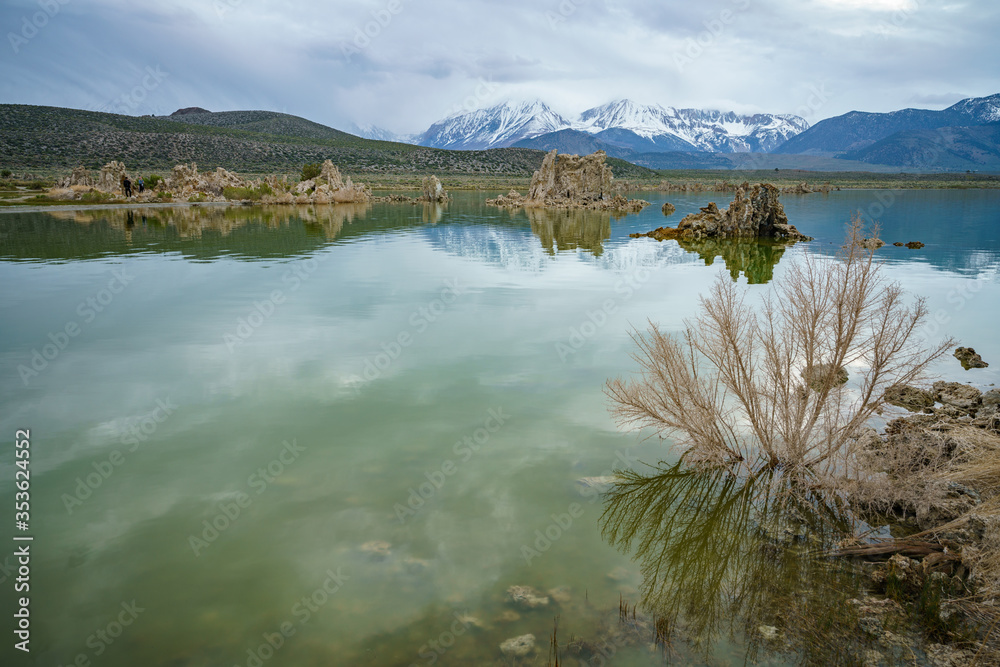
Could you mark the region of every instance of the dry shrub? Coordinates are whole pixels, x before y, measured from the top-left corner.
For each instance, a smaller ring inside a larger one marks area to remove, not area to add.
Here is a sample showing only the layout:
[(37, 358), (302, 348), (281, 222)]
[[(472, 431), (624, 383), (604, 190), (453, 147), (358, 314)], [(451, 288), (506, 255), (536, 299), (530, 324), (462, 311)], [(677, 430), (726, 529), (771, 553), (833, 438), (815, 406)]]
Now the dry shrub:
[[(885, 280), (871, 250), (862, 247), (863, 227), (857, 216), (849, 228), (848, 242), (836, 259), (808, 254), (773, 285), (759, 309), (746, 302), (746, 291), (720, 276), (708, 297), (701, 299), (702, 312), (679, 337), (667, 335), (651, 322), (647, 334), (634, 333), (641, 375), (631, 380), (613, 379), (606, 385), (618, 423), (632, 427), (650, 427), (675, 439), (689, 461), (714, 463), (744, 461), (752, 466), (796, 468), (824, 481), (867, 475), (856, 434), (884, 403), (883, 394), (888, 386), (922, 381), (928, 364), (953, 345), (950, 340), (930, 349), (922, 346), (915, 335), (928, 316), (923, 299), (907, 304), (900, 285)], [(850, 384), (840, 384), (844, 367), (853, 375)]]

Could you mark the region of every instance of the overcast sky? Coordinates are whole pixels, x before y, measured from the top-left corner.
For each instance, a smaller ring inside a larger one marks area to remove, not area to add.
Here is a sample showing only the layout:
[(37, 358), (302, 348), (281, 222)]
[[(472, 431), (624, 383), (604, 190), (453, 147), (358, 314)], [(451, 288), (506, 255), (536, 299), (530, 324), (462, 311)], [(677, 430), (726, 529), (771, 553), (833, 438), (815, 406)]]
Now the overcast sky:
[(1000, 3), (993, 0), (720, 0), (642, 2), (626, 0), (378, 0), (335, 2), (288, 0), (182, 0), (163, 2), (108, 0), (3, 0), (0, 16), (5, 41), (0, 47), (0, 102), (162, 114), (190, 105), (213, 110), (263, 109), (287, 112), (344, 129), (352, 122), (377, 125), (401, 133), (417, 132), (450, 113), (503, 101), (540, 98), (566, 117), (623, 96), (644, 103), (753, 112), (798, 113), (811, 123), (852, 110), (889, 111), (910, 106), (940, 109), (963, 98), (1000, 93)]

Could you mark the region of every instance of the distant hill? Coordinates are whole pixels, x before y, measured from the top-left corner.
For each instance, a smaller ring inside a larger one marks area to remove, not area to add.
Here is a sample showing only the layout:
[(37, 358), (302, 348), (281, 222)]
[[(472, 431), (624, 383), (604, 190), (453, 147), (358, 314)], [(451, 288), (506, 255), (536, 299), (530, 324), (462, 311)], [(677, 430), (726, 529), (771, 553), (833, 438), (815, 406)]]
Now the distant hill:
[[(358, 137), (294, 115), (268, 111), (239, 111), (217, 112), (181, 110), (160, 119), (221, 128), (235, 129), (275, 136), (313, 139), (349, 141)], [(180, 116), (176, 115), (185, 112)]]
[(963, 127), (981, 125), (1000, 120), (1000, 94), (987, 97), (966, 99), (944, 110), (905, 109), (886, 113), (871, 113), (855, 111), (821, 121), (783, 143), (772, 152), (784, 154), (798, 154), (807, 153), (832, 155), (850, 152), (856, 153), (873, 144), (900, 132), (919, 130), (933, 130), (946, 127)]
[(923, 169), (960, 169), (977, 168), (987, 170), (1000, 170), (1000, 121), (984, 125), (969, 127), (943, 127), (930, 130), (923, 129), (898, 132), (867, 147), (843, 154), (843, 158), (873, 164), (890, 164)]
[[(304, 164), (330, 159), (348, 173), (424, 173), (529, 176), (541, 163), (543, 152), (524, 148), (506, 148), (478, 151), (453, 151), (360, 138), (296, 116), (266, 111), (207, 112), (201, 109), (171, 117), (138, 117), (53, 107), (0, 104), (0, 167), (19, 170), (69, 170), (80, 164), (95, 170), (113, 159), (125, 162), (129, 169), (167, 170), (177, 163), (196, 162), (202, 170), (220, 166), (243, 173), (298, 172)], [(611, 162), (616, 176), (633, 178), (653, 174), (647, 169), (619, 161)]]
[(517, 147), (538, 149), (546, 151), (557, 149), (562, 153), (581, 154), (589, 154), (602, 149), (610, 156), (625, 158), (635, 152), (628, 148), (605, 142), (596, 135), (572, 129), (561, 130), (518, 141), (512, 146)]

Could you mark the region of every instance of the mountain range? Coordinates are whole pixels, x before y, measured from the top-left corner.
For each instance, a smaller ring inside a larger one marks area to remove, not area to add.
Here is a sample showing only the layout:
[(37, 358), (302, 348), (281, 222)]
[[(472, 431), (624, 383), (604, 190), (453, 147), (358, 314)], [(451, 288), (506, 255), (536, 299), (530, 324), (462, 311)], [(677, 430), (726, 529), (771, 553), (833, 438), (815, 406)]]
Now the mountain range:
[[(516, 146), (537, 148), (566, 141), (575, 141), (581, 145), (610, 148), (610, 153), (624, 157), (633, 153), (679, 151), (706, 152), (768, 152), (807, 128), (809, 124), (799, 116), (772, 114), (739, 115), (733, 112), (711, 111), (636, 104), (627, 98), (589, 109), (570, 119), (564, 117), (539, 100), (528, 102), (504, 102), (488, 108), (452, 115), (433, 124), (422, 134), (395, 139), (430, 147), (465, 150)], [(370, 138), (385, 138), (383, 131), (373, 128), (364, 135)]]
[(423, 134), (398, 136), (376, 127), (352, 127), (352, 132), (365, 137), (454, 150), (477, 150), (500, 147), (530, 148), (582, 154), (599, 150), (649, 168), (670, 168), (675, 165), (715, 168), (743, 161), (725, 154), (752, 154), (756, 164), (780, 166), (796, 163), (796, 158), (780, 159), (776, 156), (807, 156), (831, 170), (869, 165), (924, 170), (1000, 169), (1000, 128), (1000, 95), (965, 99), (944, 110), (905, 109), (886, 113), (852, 112), (820, 121), (811, 127), (802, 117), (786, 114), (739, 115), (734, 112), (641, 105), (626, 98), (589, 109), (570, 119), (560, 115), (540, 100), (528, 102), (504, 102), (488, 108), (454, 114), (431, 125)]

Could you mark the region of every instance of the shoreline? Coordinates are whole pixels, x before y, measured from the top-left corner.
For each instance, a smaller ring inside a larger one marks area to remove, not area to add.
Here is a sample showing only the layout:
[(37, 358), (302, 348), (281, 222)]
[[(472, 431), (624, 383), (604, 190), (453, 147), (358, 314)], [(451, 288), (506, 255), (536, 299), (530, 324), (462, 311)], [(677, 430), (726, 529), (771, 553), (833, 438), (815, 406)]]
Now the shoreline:
[[(243, 201), (238, 200), (222, 202), (189, 202), (185, 201), (167, 202), (117, 202), (113, 203), (105, 202), (86, 203), (78, 201), (65, 204), (50, 204), (0, 205), (0, 215), (7, 213), (41, 213), (49, 211), (107, 210), (134, 209), (152, 209), (201, 207), (233, 207), (250, 208), (271, 206), (284, 207), (290, 204), (265, 204), (255, 201)], [(1000, 189), (996, 187), (936, 187), (872, 187), (839, 187), (830, 191), (874, 192), (895, 191), (964, 190), (987, 191)], [(638, 187), (627, 190), (631, 193), (658, 193), (668, 196), (679, 194), (701, 194), (710, 195), (730, 192), (723, 189), (704, 189), (688, 191), (676, 189), (664, 190), (653, 187)], [(452, 188), (451, 191), (466, 192), (481, 192), (485, 195), (492, 192), (501, 192), (503, 188), (480, 188)], [(797, 196), (824, 195), (830, 193), (815, 191), (808, 193), (783, 193), (782, 196), (799, 195)], [(315, 206), (337, 206), (337, 203), (321, 204), (310, 203), (302, 205)], [(408, 190), (408, 188), (384, 188), (388, 190)], [(388, 202), (370, 202), (374, 203), (390, 203)]]

